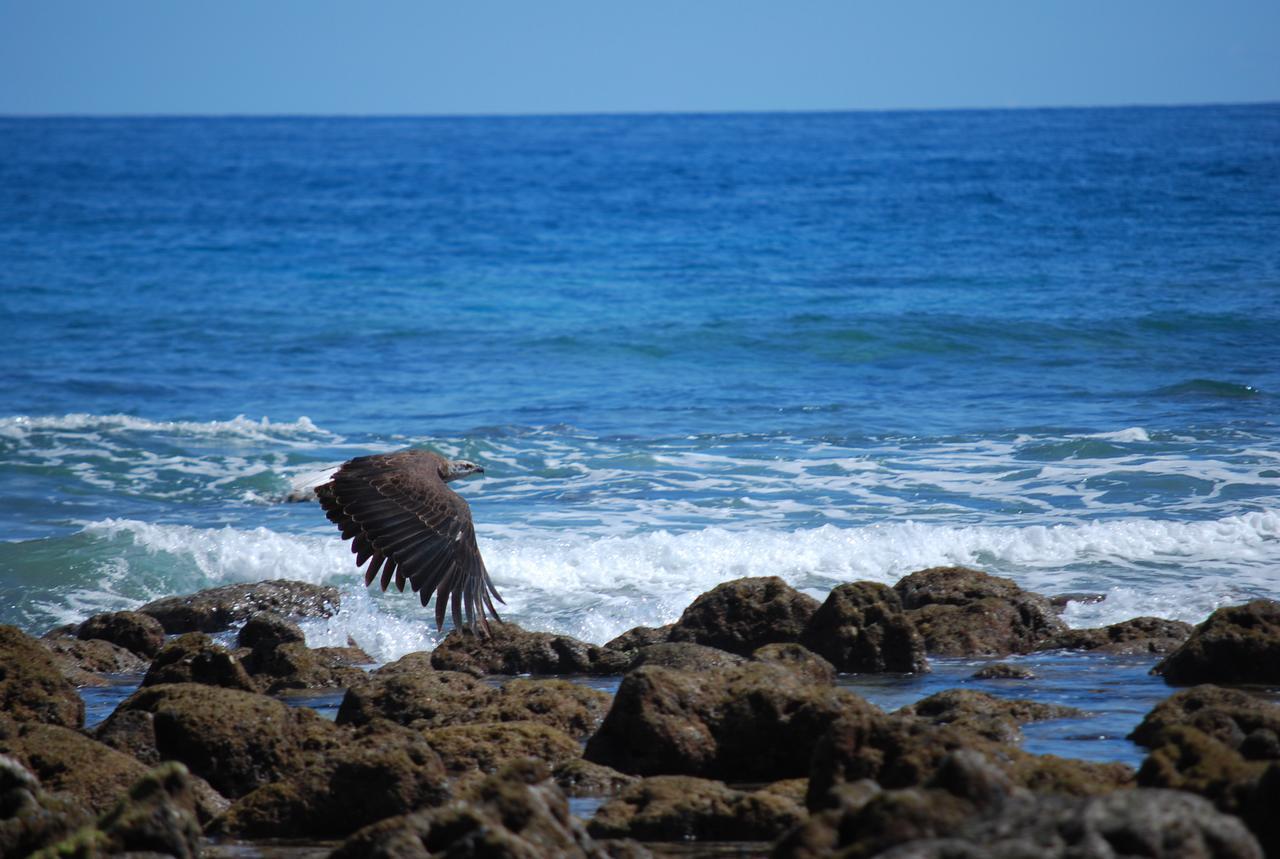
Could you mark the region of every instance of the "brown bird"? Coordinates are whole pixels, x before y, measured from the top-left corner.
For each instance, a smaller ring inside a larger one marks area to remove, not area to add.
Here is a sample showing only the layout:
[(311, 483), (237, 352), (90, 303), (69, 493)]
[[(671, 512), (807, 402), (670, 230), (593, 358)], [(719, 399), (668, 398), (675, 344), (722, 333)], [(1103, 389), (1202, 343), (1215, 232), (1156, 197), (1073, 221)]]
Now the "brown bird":
[(393, 578), (401, 593), (407, 580), (425, 608), (434, 593), (437, 629), (442, 628), (447, 602), (451, 602), (454, 628), (463, 629), (463, 610), (472, 632), (479, 626), (488, 631), (486, 610), (499, 620), (491, 597), (504, 602), (492, 583), (478, 549), (468, 503), (445, 485), (450, 481), (485, 471), (480, 466), (465, 460), (452, 461), (430, 451), (406, 450), (393, 453), (358, 457), (343, 464), (328, 482), (315, 488), (315, 493), (328, 518), (340, 528), (343, 539), (350, 539), (358, 568), (369, 562), (364, 577), (368, 587), (381, 572), (381, 587), (384, 592)]

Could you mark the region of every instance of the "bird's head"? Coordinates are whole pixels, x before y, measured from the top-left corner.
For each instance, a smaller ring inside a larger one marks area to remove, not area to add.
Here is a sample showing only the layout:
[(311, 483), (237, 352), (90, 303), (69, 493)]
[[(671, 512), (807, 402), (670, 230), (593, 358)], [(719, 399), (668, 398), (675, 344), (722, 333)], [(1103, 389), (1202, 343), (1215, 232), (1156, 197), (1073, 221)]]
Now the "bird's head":
[(443, 466), (441, 475), (443, 480), (447, 482), (469, 476), (473, 474), (484, 474), (484, 468), (472, 462), (465, 460), (457, 460), (453, 461), (446, 461)]

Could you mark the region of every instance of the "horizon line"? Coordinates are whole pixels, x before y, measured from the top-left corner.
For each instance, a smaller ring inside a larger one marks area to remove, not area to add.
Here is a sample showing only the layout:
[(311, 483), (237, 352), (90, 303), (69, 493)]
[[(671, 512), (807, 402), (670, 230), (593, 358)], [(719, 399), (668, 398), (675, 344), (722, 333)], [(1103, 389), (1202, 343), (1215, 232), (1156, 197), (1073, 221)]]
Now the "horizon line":
[(690, 116), (810, 115), (900, 113), (940, 113), (1099, 110), (1168, 109), (1280, 106), (1280, 98), (1238, 101), (1140, 102), (1109, 104), (997, 105), (983, 106), (860, 108), (803, 108), (627, 110), (520, 112), (443, 112), (439, 113), (383, 112), (208, 112), (0, 112), (1, 120), (28, 119), (493, 119)]

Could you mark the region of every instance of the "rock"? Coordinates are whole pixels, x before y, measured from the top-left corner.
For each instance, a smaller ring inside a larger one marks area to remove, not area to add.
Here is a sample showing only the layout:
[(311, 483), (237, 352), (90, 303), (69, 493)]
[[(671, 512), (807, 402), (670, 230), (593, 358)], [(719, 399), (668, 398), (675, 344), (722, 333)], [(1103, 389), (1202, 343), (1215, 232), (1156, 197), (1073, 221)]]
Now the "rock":
[(803, 820), (806, 815), (802, 806), (785, 797), (769, 793), (734, 790), (720, 782), (685, 776), (656, 776), (636, 781), (601, 806), (588, 824), (588, 833), (597, 838), (629, 837), (644, 841), (771, 841)]
[(624, 655), (566, 636), (526, 631), (514, 623), (496, 622), (491, 625), (491, 636), (480, 637), (465, 630), (453, 630), (431, 654), (431, 665), (438, 670), (461, 671), (478, 677), (497, 674), (513, 675), (524, 674), (547, 675), (607, 673), (618, 673), (627, 660)]
[[(957, 825), (948, 837), (914, 840), (876, 854), (881, 859), (1020, 859), (1027, 856), (1048, 859), (1113, 859), (1132, 856), (1166, 859), (1262, 859), (1263, 851), (1238, 819), (1218, 812), (1202, 798), (1179, 792), (1140, 789), (1087, 798), (1042, 796), (1007, 803), (997, 811)], [(870, 855), (855, 848), (840, 855), (852, 857)]]
[(1023, 755), (1015, 757), (1009, 774), (1016, 783), (1035, 793), (1046, 793), (1076, 796), (1093, 796), (1133, 787), (1136, 783), (1134, 770), (1125, 764), (1114, 762), (1093, 762), (1059, 757), (1052, 755)]
[(1064, 649), (1119, 654), (1152, 654), (1169, 653), (1181, 645), (1192, 632), (1191, 625), (1183, 622), (1153, 617), (1140, 617), (1096, 629), (1074, 629), (1066, 630), (1037, 645), (1036, 650)]
[[(532, 721), (557, 729), (579, 740), (584, 740), (597, 730), (612, 703), (612, 697), (604, 692), (566, 681), (553, 679), (514, 679), (504, 685), (465, 720), (472, 723)], [(436, 720), (437, 725), (463, 723), (462, 719), (456, 716), (447, 722)]]
[(66, 680), (56, 659), (40, 642), (13, 626), (0, 625), (0, 711), (18, 721), (34, 721), (77, 728), (83, 725), (85, 712), (84, 704), (74, 686)]
[(914, 673), (928, 670), (924, 642), (903, 610), (897, 593), (885, 585), (869, 582), (853, 582), (836, 587), (809, 620), (800, 637), (800, 642), (832, 663), (838, 671), (875, 673), (888, 672)]
[(1076, 602), (1084, 605), (1097, 604), (1106, 600), (1106, 594), (1093, 592), (1074, 592), (1070, 593), (1058, 594), (1048, 597), (1050, 604), (1056, 613), (1061, 614), (1066, 610), (1070, 602)]
[(569, 797), (583, 797), (613, 796), (629, 785), (637, 781), (636, 777), (625, 774), (611, 768), (579, 758), (574, 758), (562, 761), (554, 765), (552, 774), (555, 781)]
[(107, 681), (99, 675), (140, 674), (147, 670), (149, 662), (130, 650), (107, 641), (98, 639), (83, 640), (64, 638), (41, 639), (41, 643), (53, 654), (67, 680), (78, 686), (91, 686), (106, 685)]
[(1161, 674), (1170, 684), (1185, 685), (1200, 683), (1237, 683), (1280, 684), (1280, 601), (1257, 599), (1243, 605), (1219, 608), (1196, 628), (1184, 643), (1155, 667), (1153, 673)]
[[(533, 761), (520, 761), (481, 781), (466, 798), (435, 809), (390, 818), (356, 832), (331, 854), (332, 859), (365, 859), (369, 857), (414, 857), (447, 856), (451, 859), (529, 859), (552, 856), (568, 859), (604, 859), (609, 855), (569, 813), (566, 798), (552, 780), (546, 765)], [(640, 852), (629, 852), (624, 855), (641, 856)]]
[(0, 752), (22, 763), (37, 777), (46, 790), (61, 792), (81, 802), (95, 814), (100, 814), (110, 809), (126, 792), (132, 784), (146, 774), (148, 768), (128, 755), (115, 750), (75, 730), (57, 725), (9, 722), (0, 724)]
[(165, 634), (163, 627), (155, 618), (139, 612), (122, 611), (91, 616), (77, 628), (76, 637), (82, 640), (103, 640), (124, 648), (144, 659), (150, 659), (156, 655), (164, 644)]
[(752, 661), (772, 665), (786, 669), (814, 683), (825, 685), (834, 684), (836, 677), (836, 670), (830, 662), (797, 643), (779, 643), (762, 646), (752, 654)]
[(473, 770), (490, 774), (506, 763), (524, 758), (534, 758), (554, 766), (581, 756), (581, 745), (571, 737), (559, 730), (539, 723), (520, 722), (461, 724), (423, 730), (423, 735), (439, 755), (448, 773), (461, 774)]
[(996, 662), (988, 665), (971, 675), (972, 679), (1033, 679), (1037, 676), (1031, 669), (1021, 666), (1003, 662)]
[(960, 567), (942, 567), (923, 570), (907, 575), (894, 586), (910, 619), (923, 638), (928, 652), (948, 656), (1004, 655), (1029, 652), (1043, 641), (1067, 629), (1043, 596), (1022, 589), (1011, 580)]
[(331, 617), (338, 609), (340, 598), (337, 588), (286, 580), (225, 585), (200, 591), (193, 595), (168, 597), (143, 605), (138, 611), (153, 617), (161, 623), (167, 634), (225, 631), (238, 623), (245, 621), (256, 612), (265, 610), (289, 617)]
[(313, 652), (318, 656), (329, 666), (372, 667), (377, 661), (361, 648), (353, 644), (343, 647), (329, 646), (312, 648)]
[(475, 710), (489, 702), (497, 692), (492, 687), (466, 674), (450, 671), (413, 671), (404, 666), (392, 663), (370, 676), (363, 682), (348, 689), (340, 705), (336, 718), (337, 724), (360, 726), (382, 717), (404, 725), (419, 722), (429, 726), (440, 726), (465, 722)]
[(1276, 740), (1280, 735), (1280, 705), (1241, 690), (1220, 688), (1212, 685), (1203, 685), (1178, 692), (1163, 701), (1148, 713), (1128, 738), (1141, 745), (1151, 748), (1161, 745), (1167, 738), (1171, 729), (1177, 726), (1188, 726), (1198, 730), (1252, 759), (1280, 758)]
[(340, 730), (308, 708), (291, 708), (270, 697), (227, 688), (194, 683), (143, 687), (123, 702), (98, 731), (104, 740), (117, 735), (112, 725), (118, 720), (129, 719), (133, 738), (146, 735), (130, 712), (141, 711), (152, 714), (150, 729), (154, 737), (156, 760), (179, 760), (227, 797), (237, 798), (303, 767), (310, 754), (332, 749), (341, 743)]
[(0, 754), (0, 856), (28, 856), (41, 848), (64, 839), (93, 820), (87, 809), (63, 796), (54, 795), (44, 790), (36, 777), (15, 759)]
[(118, 709), (92, 731), (92, 736), (104, 745), (130, 756), (147, 766), (153, 767), (161, 763), (156, 744), (154, 725), (154, 714), (144, 710)]
[(769, 781), (805, 775), (814, 746), (828, 725), (844, 712), (879, 711), (849, 691), (816, 684), (797, 672), (771, 664), (751, 662), (708, 676), (647, 665), (626, 674), (601, 727), (586, 744), (586, 759), (638, 775), (679, 774), (738, 781)]
[(364, 682), (366, 675), (364, 671), (335, 661), (318, 649), (310, 649), (303, 643), (290, 642), (274, 645), (262, 644), (250, 651), (243, 661), (244, 668), (258, 685), (270, 694), (299, 689), (346, 688)]
[(1083, 711), (1060, 705), (1046, 704), (1025, 700), (1008, 700), (973, 690), (951, 689), (935, 694), (898, 710), (895, 714), (922, 718), (934, 724), (953, 724), (999, 743), (1018, 743), (1021, 739), (1019, 726), (1027, 722), (1079, 717), (1084, 715)]
[(237, 646), (256, 650), (272, 650), (279, 645), (290, 643), (305, 644), (305, 635), (297, 623), (274, 612), (268, 611), (259, 611), (250, 616), (237, 635)]
[(197, 683), (253, 692), (257, 690), (257, 686), (234, 655), (203, 633), (195, 632), (182, 635), (165, 645), (156, 656), (142, 682), (143, 687), (165, 684)]
[(669, 634), (669, 641), (689, 641), (746, 656), (765, 644), (798, 641), (807, 623), (819, 606), (818, 601), (794, 589), (778, 576), (739, 579), (723, 583), (696, 598), (686, 609)]
[(661, 627), (636, 626), (605, 643), (604, 647), (611, 650), (632, 651), (668, 641), (673, 624), (668, 624)]
[(383, 723), (375, 728), (355, 732), (346, 742), (299, 770), (255, 790), (240, 799), (208, 828), (210, 833), (245, 838), (340, 838), (381, 819), (440, 804), (450, 798), (443, 763), (425, 738), (411, 730)]
[(743, 663), (745, 659), (741, 656), (715, 648), (686, 641), (660, 643), (642, 647), (634, 651), (635, 655), (629, 664), (627, 671), (646, 665), (656, 665), (671, 669), (696, 672), (712, 672)]
[(189, 773), (181, 763), (169, 762), (143, 776), (116, 806), (98, 821), (95, 832), (83, 840), (105, 854), (155, 854), (185, 859), (199, 855), (201, 830), (196, 813), (195, 791)]

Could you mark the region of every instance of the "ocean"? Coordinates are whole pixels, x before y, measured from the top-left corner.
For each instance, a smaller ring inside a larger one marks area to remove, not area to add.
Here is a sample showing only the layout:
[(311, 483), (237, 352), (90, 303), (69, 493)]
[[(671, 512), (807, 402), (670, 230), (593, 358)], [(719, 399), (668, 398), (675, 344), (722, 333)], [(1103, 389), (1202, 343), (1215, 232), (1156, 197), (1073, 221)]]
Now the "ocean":
[(601, 643), (634, 625), (670, 623), (697, 594), (737, 576), (777, 575), (818, 598), (845, 580), (886, 581), (934, 564), (968, 564), (1045, 593), (1103, 592), (1102, 603), (1070, 603), (1065, 618), (1079, 628), (1150, 614), (1198, 622), (1216, 607), (1280, 591), (1280, 105), (869, 113), (427, 118), (0, 118), (0, 316), (5, 334), (0, 384), (0, 620), (31, 632), (218, 584), (285, 577), (340, 586), (343, 611), (306, 627), (311, 645), (359, 643), (380, 661), (434, 646), (439, 637), (415, 598), (366, 592), (348, 549), (314, 503), (285, 503), (293, 483), (353, 456), (419, 445), (483, 464), (486, 474), (455, 485), (473, 507), (480, 547), (512, 621)]

